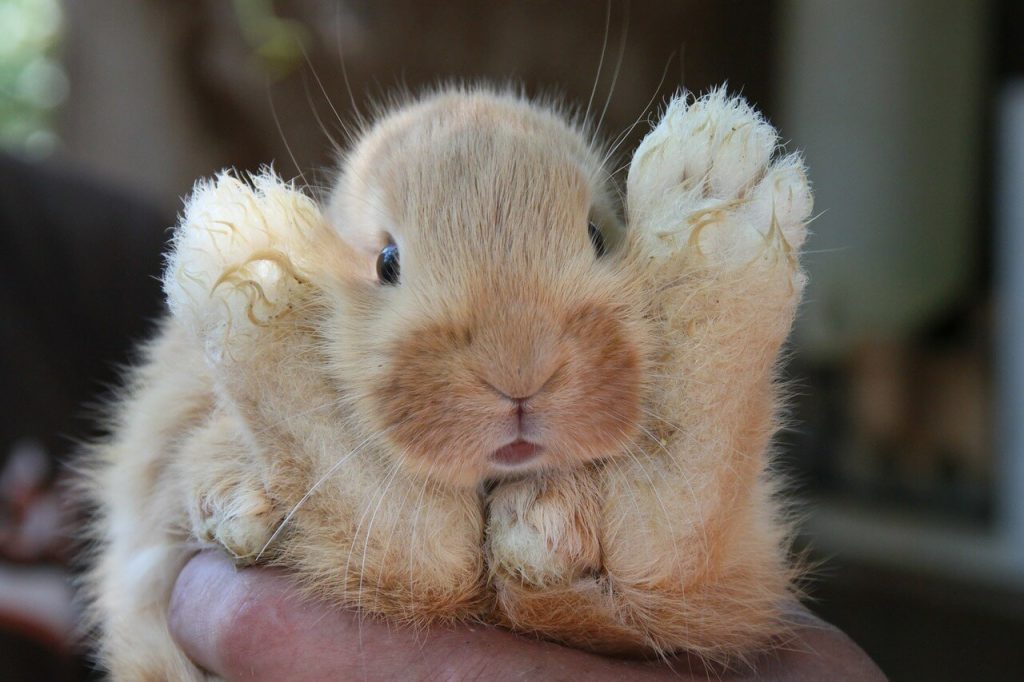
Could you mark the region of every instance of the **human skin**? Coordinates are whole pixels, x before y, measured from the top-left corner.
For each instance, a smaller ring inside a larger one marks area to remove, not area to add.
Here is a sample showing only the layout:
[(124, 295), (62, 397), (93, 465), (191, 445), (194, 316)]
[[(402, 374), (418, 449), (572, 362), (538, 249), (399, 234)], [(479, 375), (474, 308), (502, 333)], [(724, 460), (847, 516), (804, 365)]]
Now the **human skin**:
[(886, 679), (879, 669), (845, 634), (799, 607), (793, 607), (793, 638), (746, 669), (710, 670), (684, 657), (661, 661), (633, 661), (608, 658), (528, 638), (485, 625), (436, 626), (420, 632), (391, 628), (387, 624), (346, 611), (303, 600), (284, 574), (265, 568), (236, 569), (222, 553), (207, 551), (196, 555), (180, 573), (172, 595), (169, 614), (171, 632), (180, 646), (200, 667), (227, 680), (291, 680), (298, 682), (333, 679), (388, 680), (465, 680), (490, 679), (553, 680), (708, 680), (760, 680), (795, 681), (830, 680), (871, 681)]

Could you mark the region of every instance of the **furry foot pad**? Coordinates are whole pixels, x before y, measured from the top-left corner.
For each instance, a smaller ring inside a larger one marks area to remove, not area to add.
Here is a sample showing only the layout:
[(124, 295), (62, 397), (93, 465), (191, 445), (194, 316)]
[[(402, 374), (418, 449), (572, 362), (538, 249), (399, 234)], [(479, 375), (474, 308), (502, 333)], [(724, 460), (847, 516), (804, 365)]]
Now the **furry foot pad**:
[(730, 268), (743, 266), (758, 258), (775, 259), (781, 255), (795, 267), (794, 255), (806, 236), (805, 224), (812, 208), (812, 199), (801, 158), (796, 153), (772, 160), (778, 145), (778, 134), (757, 111), (739, 97), (731, 98), (720, 88), (694, 101), (684, 94), (672, 100), (658, 126), (648, 134), (635, 153), (628, 179), (630, 224), (638, 230), (652, 256), (660, 260), (679, 252), (698, 253), (714, 264)]
[(511, 580), (526, 586), (540, 588), (563, 585), (600, 569), (600, 550), (594, 523), (599, 517), (597, 506), (598, 494), (591, 475), (581, 474), (515, 481), (502, 484), (490, 495), (487, 550), (491, 574), (499, 580)]
[(212, 181), (199, 181), (187, 203), (164, 276), (164, 286), (169, 308), (174, 315), (205, 340), (206, 349), (215, 359), (231, 345), (255, 334), (269, 322), (289, 312), (291, 302), (297, 300), (307, 283), (301, 272), (308, 266), (309, 254), (317, 253), (314, 236), (322, 231), (322, 218), (314, 202), (268, 169), (243, 181), (225, 172)]

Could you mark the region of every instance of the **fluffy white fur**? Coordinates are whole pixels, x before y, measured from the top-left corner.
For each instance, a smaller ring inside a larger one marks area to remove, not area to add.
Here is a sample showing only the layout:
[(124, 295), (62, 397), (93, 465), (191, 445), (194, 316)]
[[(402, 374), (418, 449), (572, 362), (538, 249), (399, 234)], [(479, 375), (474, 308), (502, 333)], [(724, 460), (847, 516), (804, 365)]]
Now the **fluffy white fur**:
[(308, 261), (314, 257), (314, 238), (323, 221), (315, 202), (267, 170), (246, 183), (225, 172), (212, 181), (200, 181), (187, 201), (180, 226), (175, 233), (164, 277), (164, 289), (170, 314), (198, 336), (216, 345), (210, 348), (212, 362), (218, 360), (226, 345), (235, 339), (252, 335), (248, 325), (265, 325), (286, 311), (304, 283), (298, 271), (308, 269)]
[[(171, 313), (117, 409), (113, 437), (95, 450), (90, 496), (97, 508), (97, 554), (89, 585), (104, 661), (115, 678), (127, 680), (201, 679), (168, 637), (165, 608), (175, 575), (197, 543), (221, 544), (239, 561), (284, 565), (314, 595), (411, 625), (478, 618), (608, 654), (684, 651), (726, 660), (760, 651), (785, 631), (780, 609), (794, 579), (768, 457), (779, 409), (774, 369), (804, 283), (797, 259), (812, 201), (801, 161), (793, 155), (775, 159), (777, 134), (748, 104), (719, 90), (697, 100), (678, 96), (636, 152), (629, 175), (626, 236), (604, 258), (596, 258), (586, 233), (588, 220), (610, 233), (617, 228), (599, 151), (559, 113), (515, 97), (476, 90), (442, 92), (386, 114), (356, 145), (324, 210), (268, 171), (245, 182), (227, 174), (197, 185), (176, 233), (164, 282)], [(545, 447), (539, 458), (515, 471), (496, 465), (489, 454), (518, 435)], [(388, 240), (400, 245), (403, 280), (395, 287), (376, 282), (373, 261)]]

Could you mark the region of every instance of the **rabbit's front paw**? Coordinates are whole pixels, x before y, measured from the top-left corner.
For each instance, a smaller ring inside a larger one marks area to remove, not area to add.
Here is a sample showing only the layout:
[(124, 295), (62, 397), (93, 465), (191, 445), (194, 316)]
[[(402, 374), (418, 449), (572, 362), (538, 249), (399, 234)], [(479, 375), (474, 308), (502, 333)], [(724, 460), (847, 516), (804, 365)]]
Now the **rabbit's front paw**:
[(525, 587), (542, 588), (568, 584), (579, 578), (597, 572), (601, 566), (596, 524), (599, 518), (598, 492), (589, 471), (581, 474), (561, 474), (501, 483), (490, 495), (488, 506), (487, 552), (491, 576), (498, 581), (512, 581)]
[(194, 537), (202, 542), (217, 544), (224, 548), (238, 565), (252, 565), (267, 552), (281, 519), (276, 507), (263, 491), (239, 481), (232, 483), (225, 483), (211, 490), (199, 493), (196, 497), (191, 513)]
[(795, 256), (806, 235), (805, 225), (812, 208), (812, 198), (800, 156), (792, 154), (772, 160), (778, 144), (778, 134), (764, 118), (740, 97), (729, 98), (722, 88), (692, 102), (685, 94), (673, 99), (657, 127), (645, 138), (634, 155), (628, 178), (629, 221), (653, 258), (664, 259), (681, 252), (700, 257), (711, 264), (731, 269), (746, 265), (757, 259), (789, 263), (791, 273), (796, 274)]

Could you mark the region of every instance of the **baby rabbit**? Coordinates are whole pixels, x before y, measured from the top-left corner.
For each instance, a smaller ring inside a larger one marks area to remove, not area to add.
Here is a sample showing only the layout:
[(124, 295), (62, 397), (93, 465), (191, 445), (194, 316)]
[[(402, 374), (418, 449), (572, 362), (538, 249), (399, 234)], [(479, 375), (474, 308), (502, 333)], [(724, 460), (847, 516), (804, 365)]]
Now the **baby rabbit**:
[(749, 105), (719, 89), (697, 100), (680, 94), (636, 151), (628, 176), (625, 226), (620, 221), (602, 150), (557, 110), (509, 94), (475, 88), (442, 90), (380, 116), (345, 157), (337, 183), (322, 206), (268, 171), (244, 181), (226, 173), (196, 186), (177, 229), (164, 280), (169, 312), (114, 411), (112, 436), (92, 451), (88, 494), (96, 509), (94, 566), (86, 582), (104, 664), (116, 680), (204, 680), (170, 638), (165, 611), (176, 574), (199, 545), (220, 545), (239, 562), (283, 566), (313, 596), (409, 625), (476, 619), (606, 654), (665, 654), (683, 650), (725, 661), (758, 652), (785, 629), (782, 613), (794, 575), (768, 458), (780, 408), (774, 368), (805, 282), (797, 260), (812, 200), (798, 156), (775, 157), (778, 135)]

